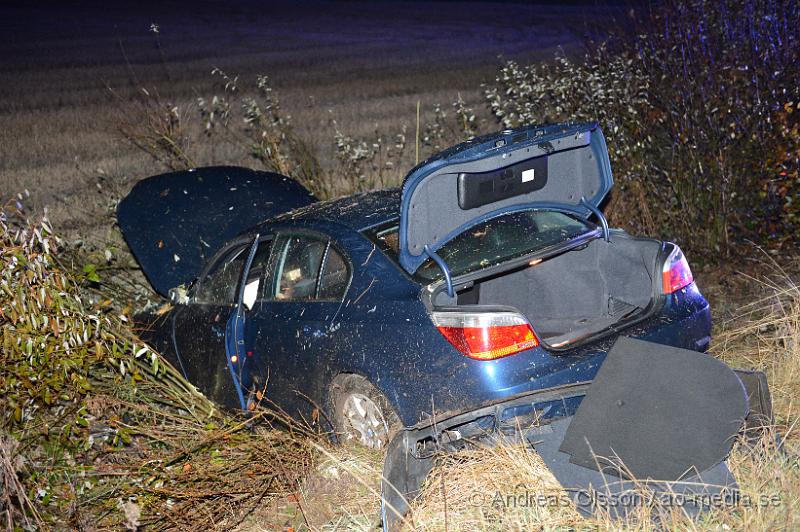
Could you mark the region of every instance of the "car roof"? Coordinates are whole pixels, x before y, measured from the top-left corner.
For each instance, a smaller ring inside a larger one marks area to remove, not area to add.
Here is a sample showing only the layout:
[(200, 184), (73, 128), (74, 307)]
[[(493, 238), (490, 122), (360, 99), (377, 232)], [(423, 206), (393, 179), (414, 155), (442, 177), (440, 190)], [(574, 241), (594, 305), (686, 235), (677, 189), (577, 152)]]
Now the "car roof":
[(399, 217), (400, 200), (401, 194), (399, 189), (384, 190), (361, 193), (336, 199), (316, 203), (285, 213), (266, 221), (262, 225), (292, 221), (310, 220), (332, 222), (346, 226), (354, 230), (359, 231), (388, 222)]

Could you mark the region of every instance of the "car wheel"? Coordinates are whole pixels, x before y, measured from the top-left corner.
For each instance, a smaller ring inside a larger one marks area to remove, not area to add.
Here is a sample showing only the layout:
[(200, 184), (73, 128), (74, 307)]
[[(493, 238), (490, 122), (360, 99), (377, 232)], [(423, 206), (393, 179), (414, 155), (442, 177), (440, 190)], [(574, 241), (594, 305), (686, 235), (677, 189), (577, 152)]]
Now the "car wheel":
[(359, 375), (344, 375), (336, 380), (332, 388), (332, 398), (334, 417), (334, 427), (341, 442), (347, 444), (353, 444), (375, 449), (381, 449), (385, 447), (401, 424), (398, 417), (386, 398), (365, 378)]

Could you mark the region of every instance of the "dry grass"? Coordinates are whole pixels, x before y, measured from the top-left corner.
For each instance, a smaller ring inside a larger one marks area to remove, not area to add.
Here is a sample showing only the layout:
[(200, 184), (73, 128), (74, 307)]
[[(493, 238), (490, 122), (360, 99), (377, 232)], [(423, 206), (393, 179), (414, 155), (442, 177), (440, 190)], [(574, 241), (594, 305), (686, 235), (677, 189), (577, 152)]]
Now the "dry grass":
[(59, 252), (61, 240), (52, 234), (47, 220), (29, 221), (15, 208), (16, 201), (0, 207), (0, 396), (0, 525), (12, 529), (115, 529), (145, 526), (153, 529), (226, 528), (241, 521), (264, 502), (293, 493), (311, 464), (315, 435), (275, 412), (260, 408), (247, 417), (223, 412), (182, 378), (178, 371), (141, 343), (131, 330), (129, 318), (112, 310), (109, 302), (88, 303), (82, 290), (82, 277), (63, 265)]
[(733, 366), (754, 368), (765, 371), (769, 380), (778, 425), (792, 430), (788, 434), (788, 438), (795, 439), (794, 426), (798, 421), (800, 390), (800, 283), (795, 275), (788, 273), (798, 268), (796, 263), (784, 268), (772, 261), (765, 265), (769, 273), (755, 278), (748, 275), (743, 278), (750, 283), (750, 302), (743, 305), (733, 312), (733, 316), (725, 320), (719, 325), (712, 350), (717, 356)]
[[(739, 307), (732, 316), (723, 319), (719, 311), (712, 352), (732, 366), (761, 369), (767, 373), (773, 398), (776, 421), (776, 428), (753, 446), (737, 442), (727, 462), (739, 484), (741, 498), (735, 507), (719, 507), (695, 520), (689, 519), (678, 510), (661, 507), (643, 508), (624, 522), (613, 521), (603, 516), (588, 519), (582, 518), (568, 501), (568, 497), (538, 455), (529, 447), (518, 445), (470, 451), (444, 456), (428, 477), (419, 498), (413, 502), (409, 530), (650, 530), (653, 526), (651, 517), (656, 514), (665, 529), (694, 530), (793, 530), (800, 526), (800, 468), (797, 461), (798, 441), (795, 430), (800, 390), (800, 288), (796, 277), (773, 265), (766, 267), (771, 273), (758, 276), (760, 281), (740, 273), (737, 282), (749, 287), (749, 304)], [(308, 500), (335, 510), (323, 524), (316, 520), (316, 528), (327, 530), (354, 528), (367, 531), (378, 519), (380, 504), (375, 495), (380, 485), (380, 455), (339, 449), (328, 454), (316, 471), (347, 471), (347, 479), (338, 486), (346, 495), (339, 492), (332, 498), (316, 488), (316, 481), (307, 483), (304, 492)], [(783, 451), (776, 449), (776, 439), (783, 445)], [(719, 304), (720, 308), (730, 313), (729, 306)], [(339, 507), (334, 501), (347, 501)]]
[(446, 457), (430, 474), (423, 488), (420, 498), (412, 506), (411, 519), (415, 528), (423, 530), (507, 530), (511, 529), (524, 530), (580, 525), (582, 520), (566, 497), (563, 489), (536, 452), (528, 446), (516, 445), (483, 450), (469, 451)]
[[(270, 75), (298, 134), (318, 148), (323, 165), (336, 163), (336, 128), (355, 138), (372, 138), (378, 130), (387, 136), (414, 129), (416, 104), (421, 101), (423, 123), (435, 121), (435, 104), (462, 99), (473, 107), (481, 98), (480, 83), (495, 76), (498, 54), (523, 62), (550, 57), (558, 46), (573, 52), (585, 18), (596, 18), (601, 11), (580, 6), (542, 9), (536, 6), (504, 5), (501, 17), (495, 4), (376, 5), (354, 2), (277, 8), (254, 4), (226, 9), (198, 4), (192, 13), (166, 5), (155, 11), (102, 7), (118, 24), (95, 24), (92, 9), (44, 8), (34, 24), (12, 12), (0, 21), (3, 36), (25, 35), (26, 39), (0, 41), (0, 193), (30, 189), (34, 208), (47, 206), (59, 232), (70, 240), (83, 239), (82, 257), (96, 255), (101, 277), (132, 268), (113, 222), (114, 203), (140, 178), (163, 171), (164, 167), (118, 137), (120, 105), (107, 89), (114, 88), (122, 101), (135, 102), (137, 90), (170, 81), (158, 91), (164, 104), (190, 110), (198, 95), (212, 94), (211, 67), (218, 66), (252, 81), (261, 73)], [(224, 528), (244, 517), (240, 530), (293, 527), (323, 530), (374, 529), (379, 520), (381, 453), (317, 445), (312, 467), (297, 492), (258, 499), (273, 472), (248, 463), (269, 458), (265, 444), (290, 445), (280, 435), (242, 431), (225, 438), (224, 430), (193, 426), (188, 433), (151, 431), (138, 437), (145, 441), (165, 440), (166, 455), (193, 450), (174, 466), (160, 468), (155, 480), (132, 453), (105, 470), (108, 482), (88, 488), (88, 496), (110, 488), (132, 520), (163, 526), (189, 526), (188, 512), (199, 509), (211, 516), (202, 525)], [(800, 475), (795, 457), (797, 411), (800, 394), (800, 289), (792, 277), (777, 269), (768, 280), (739, 282), (743, 292), (761, 294), (716, 328), (713, 352), (732, 365), (764, 369), (769, 377), (777, 420), (776, 429), (788, 453), (777, 453), (767, 438), (760, 451), (737, 445), (729, 460), (744, 497), (777, 496), (780, 504), (752, 504), (715, 511), (695, 522), (669, 515), (664, 527), (692, 530), (796, 530), (800, 505)], [(560, 487), (533, 450), (522, 447), (503, 447), (446, 457), (430, 475), (421, 498), (412, 505), (414, 529), (648, 529), (652, 525), (646, 514), (628, 523), (581, 519), (571, 507), (492, 505), (495, 495), (560, 494)], [(196, 164), (251, 164), (250, 156), (217, 143), (181, 146)], [(0, 478), (8, 487), (20, 465), (12, 462), (14, 443), (2, 440)], [(231, 483), (254, 475), (264, 483), (239, 493)], [(165, 510), (160, 522), (135, 515), (135, 507)], [(161, 23), (157, 43), (147, 29), (153, 21)], [(120, 405), (106, 397), (105, 407), (132, 409), (131, 402)], [(188, 485), (201, 486), (188, 497), (176, 497)], [(87, 486), (79, 471), (68, 477), (79, 486)], [(123, 485), (114, 480), (120, 471), (133, 481)], [(409, 149), (403, 168), (410, 168), (414, 150)], [(100, 417), (104, 404), (93, 403)]]

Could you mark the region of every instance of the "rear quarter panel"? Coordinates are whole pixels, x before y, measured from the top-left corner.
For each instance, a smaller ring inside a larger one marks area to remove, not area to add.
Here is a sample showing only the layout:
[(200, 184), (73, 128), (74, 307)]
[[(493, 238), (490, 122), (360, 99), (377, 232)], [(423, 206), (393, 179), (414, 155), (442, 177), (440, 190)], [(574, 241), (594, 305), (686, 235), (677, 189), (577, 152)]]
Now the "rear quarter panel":
[[(404, 424), (408, 426), (418, 423), (434, 411), (441, 414), (467, 411), (489, 403), (532, 391), (592, 380), (617, 338), (622, 335), (691, 350), (703, 351), (707, 347), (711, 328), (711, 319), (708, 305), (694, 284), (678, 292), (665, 297), (662, 306), (648, 319), (621, 331), (614, 331), (604, 338), (564, 351), (552, 352), (540, 347), (493, 361), (473, 360), (456, 351), (433, 326), (424, 311), (409, 305), (405, 308), (423, 313), (424, 319), (400, 325), (398, 329), (388, 328), (389, 333), (397, 339), (396, 343), (388, 343), (384, 353), (393, 360), (379, 361), (363, 369), (381, 376), (381, 381), (375, 383), (395, 405)], [(395, 323), (398, 317), (390, 313), (385, 317), (386, 323)], [(362, 345), (375, 342), (374, 337)]]
[[(337, 224), (306, 220), (293, 226), (317, 230), (335, 239), (351, 263), (353, 275), (348, 291), (340, 303), (306, 304), (294, 309), (286, 306), (286, 314), (261, 322), (259, 344), (264, 345), (264, 356), (273, 356), (275, 344), (294, 347), (279, 356), (289, 378), (270, 384), (286, 411), (311, 419), (315, 408), (321, 407), (330, 415), (330, 386), (334, 378), (343, 372), (364, 375), (390, 400), (404, 425), (411, 426), (423, 420), (432, 413), (457, 413), (526, 392), (593, 379), (619, 332), (586, 345), (560, 352), (550, 352), (540, 347), (494, 361), (477, 361), (462, 355), (436, 330), (420, 297), (421, 285), (413, 280), (360, 233)], [(711, 322), (708, 304), (693, 284), (665, 298), (660, 309), (645, 321), (624, 330), (622, 334), (687, 349), (704, 350), (710, 334)], [(171, 341), (172, 316), (169, 312), (163, 316), (148, 315), (142, 336), (179, 368)]]

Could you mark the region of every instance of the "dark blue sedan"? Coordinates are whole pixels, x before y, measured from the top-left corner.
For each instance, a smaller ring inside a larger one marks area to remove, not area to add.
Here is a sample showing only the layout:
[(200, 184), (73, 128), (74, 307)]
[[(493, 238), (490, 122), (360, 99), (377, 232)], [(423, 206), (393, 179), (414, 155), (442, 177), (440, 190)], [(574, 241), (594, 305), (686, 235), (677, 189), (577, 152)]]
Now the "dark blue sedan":
[[(410, 171), (400, 190), (373, 192), (320, 203), (295, 181), (276, 174), (231, 167), (212, 167), (161, 175), (140, 181), (119, 206), (118, 221), (132, 250), (156, 291), (174, 301), (169, 312), (142, 316), (145, 338), (164, 353), (203, 393), (227, 407), (246, 409), (265, 400), (297, 418), (335, 430), (342, 438), (373, 447), (384, 447), (395, 429), (429, 424), (433, 413), (479, 424), (487, 405), (512, 404), (509, 415), (523, 417), (548, 398), (551, 390), (574, 387), (577, 393), (592, 380), (614, 340), (621, 334), (702, 352), (708, 346), (711, 323), (708, 305), (696, 286), (685, 258), (676, 245), (609, 228), (599, 207), (613, 183), (605, 141), (597, 124), (568, 124), (510, 130), (466, 142), (438, 154)], [(547, 415), (566, 415), (579, 403), (561, 400)]]

